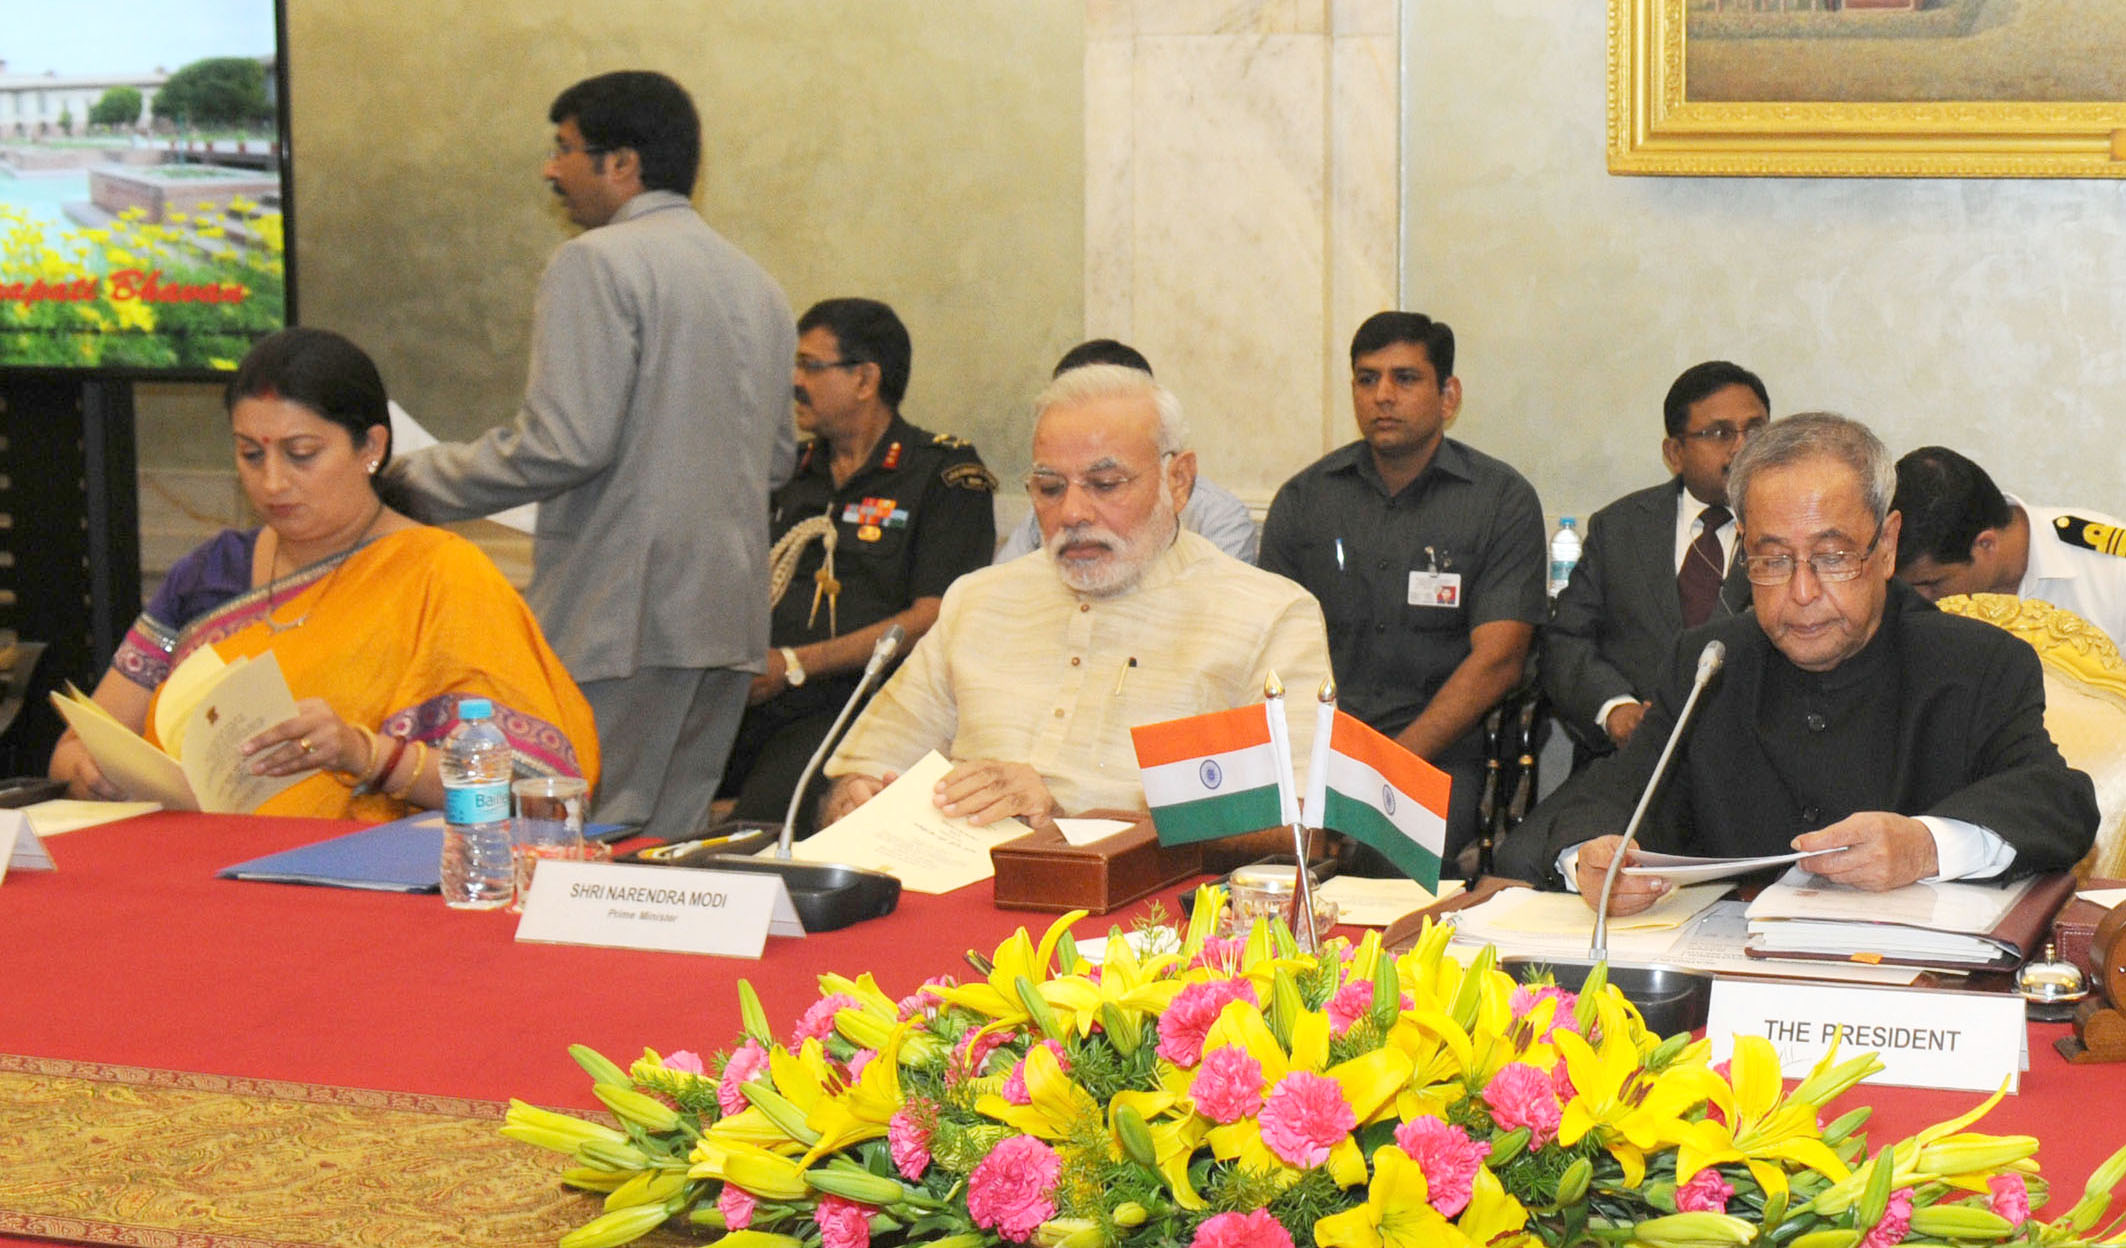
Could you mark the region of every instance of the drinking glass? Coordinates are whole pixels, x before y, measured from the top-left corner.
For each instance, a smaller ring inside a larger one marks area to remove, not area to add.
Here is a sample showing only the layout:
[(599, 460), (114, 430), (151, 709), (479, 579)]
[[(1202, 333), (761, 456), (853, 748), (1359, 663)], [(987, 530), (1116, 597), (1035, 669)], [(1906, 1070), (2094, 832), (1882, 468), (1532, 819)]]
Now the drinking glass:
[(513, 845), (517, 886), (512, 910), (521, 911), (539, 859), (581, 860), (585, 857), (584, 812), (588, 789), (587, 782), (579, 777), (555, 777), (522, 778), (511, 783), (516, 813), (513, 832)]

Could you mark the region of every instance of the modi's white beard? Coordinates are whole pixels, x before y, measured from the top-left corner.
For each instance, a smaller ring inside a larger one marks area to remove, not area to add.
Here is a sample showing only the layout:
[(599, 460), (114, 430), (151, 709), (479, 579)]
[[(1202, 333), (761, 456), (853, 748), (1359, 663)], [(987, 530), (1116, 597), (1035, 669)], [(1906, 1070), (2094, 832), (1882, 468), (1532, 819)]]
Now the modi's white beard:
[[(1178, 532), (1178, 516), (1169, 495), (1162, 494), (1157, 508), (1133, 537), (1127, 539), (1102, 525), (1086, 524), (1059, 529), (1043, 543), (1059, 576), (1070, 589), (1097, 598), (1113, 597), (1133, 589), (1153, 561), (1171, 545)], [(1109, 552), (1106, 556), (1072, 561), (1061, 553), (1066, 546), (1093, 542)]]

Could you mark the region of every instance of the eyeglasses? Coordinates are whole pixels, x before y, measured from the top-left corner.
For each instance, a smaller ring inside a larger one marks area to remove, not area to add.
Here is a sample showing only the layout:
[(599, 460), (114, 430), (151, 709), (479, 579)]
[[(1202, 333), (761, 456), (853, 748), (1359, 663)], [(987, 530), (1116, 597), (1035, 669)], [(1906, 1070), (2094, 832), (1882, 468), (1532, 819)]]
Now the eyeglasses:
[[(1037, 505), (1058, 503), (1073, 483), (1096, 501), (1104, 502), (1118, 496), (1147, 474), (1111, 468), (1073, 478), (1052, 471), (1038, 470), (1027, 473), (1023, 479), (1024, 488)], [(1160, 467), (1177, 453), (1170, 451), (1160, 454)]]
[(1725, 447), (1739, 440), (1746, 440), (1761, 432), (1768, 422), (1761, 420), (1739, 427), (1724, 423), (1714, 424), (1703, 429), (1684, 432), (1678, 436), (1683, 440), (1706, 442), (1718, 447)]
[(549, 159), (557, 161), (570, 155), (579, 153), (589, 156), (604, 155), (613, 149), (607, 147), (592, 145), (572, 146), (564, 142), (557, 142), (548, 151)]
[(1840, 583), (1850, 581), (1860, 576), (1877, 549), (1882, 535), (1881, 526), (1863, 552), (1829, 551), (1811, 555), (1804, 561), (1789, 554), (1748, 556), (1743, 559), (1748, 579), (1753, 585), (1782, 586), (1790, 582), (1801, 562), (1806, 562), (1816, 579), (1822, 583)]
[(824, 361), (799, 357), (795, 362), (795, 368), (809, 377), (834, 368), (847, 368), (855, 369), (867, 361), (847, 360)]

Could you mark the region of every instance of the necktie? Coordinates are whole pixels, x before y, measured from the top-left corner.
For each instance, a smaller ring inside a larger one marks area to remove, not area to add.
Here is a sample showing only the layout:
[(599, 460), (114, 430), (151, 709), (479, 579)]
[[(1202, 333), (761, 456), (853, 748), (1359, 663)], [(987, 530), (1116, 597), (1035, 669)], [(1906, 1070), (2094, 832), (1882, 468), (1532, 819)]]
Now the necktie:
[(1706, 622), (1713, 613), (1726, 571), (1717, 530), (1730, 519), (1731, 512), (1725, 507), (1715, 504), (1705, 508), (1700, 517), (1701, 530), (1686, 551), (1676, 580), (1685, 627), (1695, 627)]

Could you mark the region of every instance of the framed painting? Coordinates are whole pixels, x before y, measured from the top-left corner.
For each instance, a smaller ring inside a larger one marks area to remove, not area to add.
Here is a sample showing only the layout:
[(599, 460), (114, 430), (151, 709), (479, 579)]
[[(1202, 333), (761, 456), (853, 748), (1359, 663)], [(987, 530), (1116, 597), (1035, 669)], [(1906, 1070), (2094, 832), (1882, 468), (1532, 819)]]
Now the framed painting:
[(1719, 176), (1983, 177), (2126, 177), (2126, 0), (1608, 0), (1608, 167), (1612, 173)]

